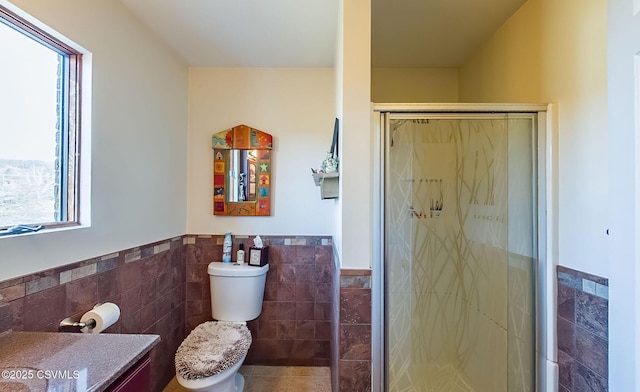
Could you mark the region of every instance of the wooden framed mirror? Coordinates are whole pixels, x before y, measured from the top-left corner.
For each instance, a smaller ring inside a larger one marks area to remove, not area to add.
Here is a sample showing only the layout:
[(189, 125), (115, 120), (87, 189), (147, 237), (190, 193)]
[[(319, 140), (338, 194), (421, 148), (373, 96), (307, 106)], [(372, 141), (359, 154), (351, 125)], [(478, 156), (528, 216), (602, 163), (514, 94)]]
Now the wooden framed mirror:
[(243, 125), (239, 125), (232, 128), (214, 134), (212, 138), (212, 147), (214, 151), (213, 168), (213, 215), (241, 216), (270, 216), (271, 187), (271, 162), (272, 136), (266, 132)]

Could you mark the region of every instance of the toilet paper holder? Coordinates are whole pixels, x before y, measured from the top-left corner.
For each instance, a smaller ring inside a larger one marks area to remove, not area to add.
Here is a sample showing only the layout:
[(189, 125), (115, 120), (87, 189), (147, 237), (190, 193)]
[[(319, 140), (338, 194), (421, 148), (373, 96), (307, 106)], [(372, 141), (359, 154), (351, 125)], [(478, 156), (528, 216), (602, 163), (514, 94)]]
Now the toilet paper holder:
[(93, 319), (86, 320), (85, 322), (79, 321), (75, 321), (69, 317), (61, 321), (59, 327), (59, 331), (64, 332), (76, 332), (80, 333), (83, 328), (93, 329), (96, 325), (96, 321)]
[(59, 331), (64, 332), (80, 332), (94, 334), (98, 334), (111, 326), (119, 319), (120, 313), (119, 307), (115, 304), (111, 302), (106, 302), (102, 303), (99, 303), (90, 310), (83, 314), (78, 321), (75, 320), (70, 317), (63, 319), (59, 326)]

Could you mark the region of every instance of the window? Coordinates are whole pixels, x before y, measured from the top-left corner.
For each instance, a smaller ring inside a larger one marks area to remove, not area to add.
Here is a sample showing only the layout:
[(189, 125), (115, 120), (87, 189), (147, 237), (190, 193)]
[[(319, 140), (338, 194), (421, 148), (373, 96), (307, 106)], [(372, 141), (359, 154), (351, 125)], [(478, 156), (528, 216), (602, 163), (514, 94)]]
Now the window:
[(0, 1), (0, 50), (2, 57), (0, 64), (0, 140), (0, 230), (19, 225), (40, 226), (46, 228), (65, 226), (79, 223), (78, 209), (80, 113), (82, 63), (83, 53), (48, 29), (19, 15), (19, 10), (7, 7)]

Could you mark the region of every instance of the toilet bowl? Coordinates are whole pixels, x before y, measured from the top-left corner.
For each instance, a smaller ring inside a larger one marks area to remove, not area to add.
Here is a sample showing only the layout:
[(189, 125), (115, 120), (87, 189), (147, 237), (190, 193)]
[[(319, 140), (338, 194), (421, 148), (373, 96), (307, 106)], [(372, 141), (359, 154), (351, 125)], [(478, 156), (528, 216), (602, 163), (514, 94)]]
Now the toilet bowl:
[(208, 377), (190, 380), (191, 379), (186, 379), (177, 373), (176, 375), (176, 379), (183, 388), (196, 392), (225, 392), (229, 391), (236, 392), (243, 392), (245, 380), (243, 376), (238, 371), (242, 365), (246, 356), (246, 355), (228, 369), (218, 374)]
[(208, 321), (197, 326), (182, 343), (175, 354), (176, 372), (176, 379), (181, 386), (190, 391), (207, 392), (242, 392), (244, 388), (244, 377), (238, 372), (246, 357), (251, 341), (251, 335), (245, 322), (257, 318), (261, 312), (268, 264), (260, 267), (231, 263), (211, 262), (208, 267), (210, 278), (212, 316), (215, 321)]

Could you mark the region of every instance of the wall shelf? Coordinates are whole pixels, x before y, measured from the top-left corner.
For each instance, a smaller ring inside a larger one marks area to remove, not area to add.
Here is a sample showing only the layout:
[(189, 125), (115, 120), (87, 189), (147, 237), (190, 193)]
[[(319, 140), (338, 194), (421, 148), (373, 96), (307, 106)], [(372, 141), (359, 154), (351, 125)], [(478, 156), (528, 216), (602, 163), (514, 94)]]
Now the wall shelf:
[(338, 198), (339, 194), (339, 175), (338, 171), (333, 173), (312, 173), (313, 178), (316, 186), (320, 186), (321, 195), (321, 199), (333, 199)]

